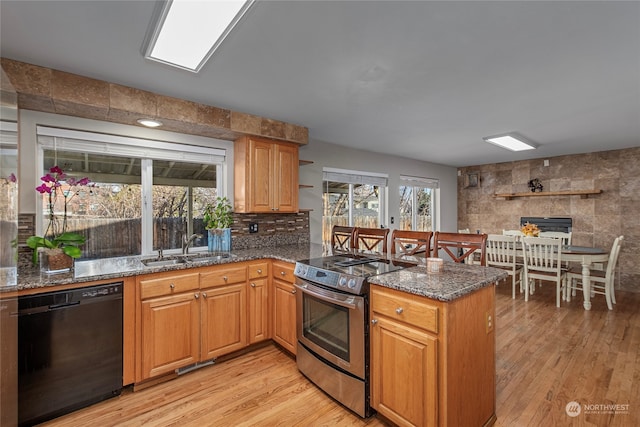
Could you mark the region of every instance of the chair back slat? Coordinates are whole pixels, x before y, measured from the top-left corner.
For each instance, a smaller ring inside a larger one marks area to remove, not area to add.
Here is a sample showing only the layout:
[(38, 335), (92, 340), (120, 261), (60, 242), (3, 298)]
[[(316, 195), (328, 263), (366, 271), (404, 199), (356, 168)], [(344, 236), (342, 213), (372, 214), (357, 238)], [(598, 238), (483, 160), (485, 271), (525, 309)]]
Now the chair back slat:
[(572, 244), (571, 243), (572, 237), (572, 232), (567, 232), (547, 231), (542, 231), (539, 233), (539, 237), (546, 238), (558, 238), (562, 240), (562, 244), (567, 246)]
[(562, 243), (561, 239), (553, 238), (527, 237), (523, 237), (524, 251), (524, 260), (525, 268), (534, 269), (540, 271), (552, 272), (560, 271), (561, 267), (561, 255)]
[(433, 253), (433, 257), (438, 257), (440, 250), (444, 251), (454, 262), (461, 263), (468, 259), (472, 261), (472, 254), (476, 252), (480, 254), (480, 265), (486, 266), (486, 246), (487, 234), (456, 233), (436, 232), (434, 236)]
[(356, 227), (354, 234), (354, 249), (360, 252), (377, 253), (387, 253), (387, 237), (390, 230), (386, 228), (366, 228)]
[(353, 227), (342, 226), (334, 225), (332, 230), (331, 241), (332, 249), (339, 251), (351, 251), (354, 247), (354, 238), (355, 228)]
[(430, 256), (431, 248), (431, 242), (432, 232), (416, 231), (393, 230), (391, 237), (391, 253), (399, 255), (415, 255), (424, 253), (426, 257)]
[(489, 234), (487, 237), (486, 263), (488, 266), (513, 267), (516, 263), (516, 246), (517, 240), (516, 236)]

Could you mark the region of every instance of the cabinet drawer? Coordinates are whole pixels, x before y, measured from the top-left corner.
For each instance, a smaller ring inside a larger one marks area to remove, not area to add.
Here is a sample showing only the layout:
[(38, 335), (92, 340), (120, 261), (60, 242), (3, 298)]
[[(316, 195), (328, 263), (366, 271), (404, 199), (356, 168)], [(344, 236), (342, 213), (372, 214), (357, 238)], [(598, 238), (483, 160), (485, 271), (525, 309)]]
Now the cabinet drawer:
[(295, 265), (290, 263), (282, 262), (273, 262), (272, 277), (292, 284), (295, 283), (294, 270)]
[(386, 289), (372, 288), (371, 293), (371, 306), (374, 313), (388, 317), (431, 332), (438, 333), (438, 307), (435, 305), (423, 300), (418, 299), (422, 297), (408, 294), (404, 295), (399, 292), (393, 292)]
[(155, 297), (175, 294), (199, 288), (199, 278), (197, 273), (192, 273), (190, 274), (186, 274), (150, 279), (146, 279), (140, 280), (140, 286), (141, 298), (142, 300)]
[(244, 266), (232, 267), (217, 268), (214, 270), (200, 274), (201, 284), (202, 288), (229, 284), (234, 283), (246, 282), (247, 278), (247, 269), (245, 264)]
[(268, 262), (265, 262), (261, 263), (254, 263), (250, 265), (249, 265), (248, 269), (249, 273), (249, 279), (264, 277), (268, 276)]

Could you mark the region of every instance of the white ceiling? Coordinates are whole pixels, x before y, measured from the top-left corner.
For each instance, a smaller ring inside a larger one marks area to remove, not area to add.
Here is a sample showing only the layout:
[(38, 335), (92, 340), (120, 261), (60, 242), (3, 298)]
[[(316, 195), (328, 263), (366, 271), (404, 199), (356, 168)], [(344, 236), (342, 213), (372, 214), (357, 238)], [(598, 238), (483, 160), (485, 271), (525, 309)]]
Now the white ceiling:
[[(87, 76), (189, 100), (307, 126), (312, 139), (457, 167), (640, 146), (640, 1), (444, 1), (257, 1), (198, 75), (145, 60), (140, 52), (157, 3), (152, 1), (0, 1), (0, 48), (4, 57)], [(515, 153), (482, 142), (482, 137), (514, 130), (540, 145), (537, 150)]]

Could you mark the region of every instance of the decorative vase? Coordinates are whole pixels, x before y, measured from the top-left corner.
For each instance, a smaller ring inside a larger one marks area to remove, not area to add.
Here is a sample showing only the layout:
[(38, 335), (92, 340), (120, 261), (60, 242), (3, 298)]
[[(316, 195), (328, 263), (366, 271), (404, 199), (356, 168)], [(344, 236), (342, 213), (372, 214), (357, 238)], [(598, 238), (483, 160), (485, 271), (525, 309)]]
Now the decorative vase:
[(62, 249), (58, 248), (55, 249), (41, 248), (39, 255), (40, 268), (41, 272), (48, 274), (64, 273), (72, 271), (74, 259), (68, 255), (64, 253)]
[(227, 253), (231, 252), (231, 228), (226, 228), (224, 229), (213, 229), (209, 230), (208, 243), (208, 251), (215, 254)]

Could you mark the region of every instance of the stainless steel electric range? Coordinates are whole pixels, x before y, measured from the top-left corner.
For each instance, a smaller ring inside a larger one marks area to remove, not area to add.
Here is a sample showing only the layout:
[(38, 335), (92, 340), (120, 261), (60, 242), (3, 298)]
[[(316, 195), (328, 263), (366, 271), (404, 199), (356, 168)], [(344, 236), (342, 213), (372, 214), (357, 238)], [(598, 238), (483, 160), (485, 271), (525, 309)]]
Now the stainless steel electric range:
[(369, 405), (369, 364), (368, 281), (369, 277), (413, 266), (415, 264), (350, 253), (300, 261), (296, 263), (295, 270), (297, 294), (297, 364), (300, 371), (325, 392), (362, 417), (368, 417), (372, 412)]

